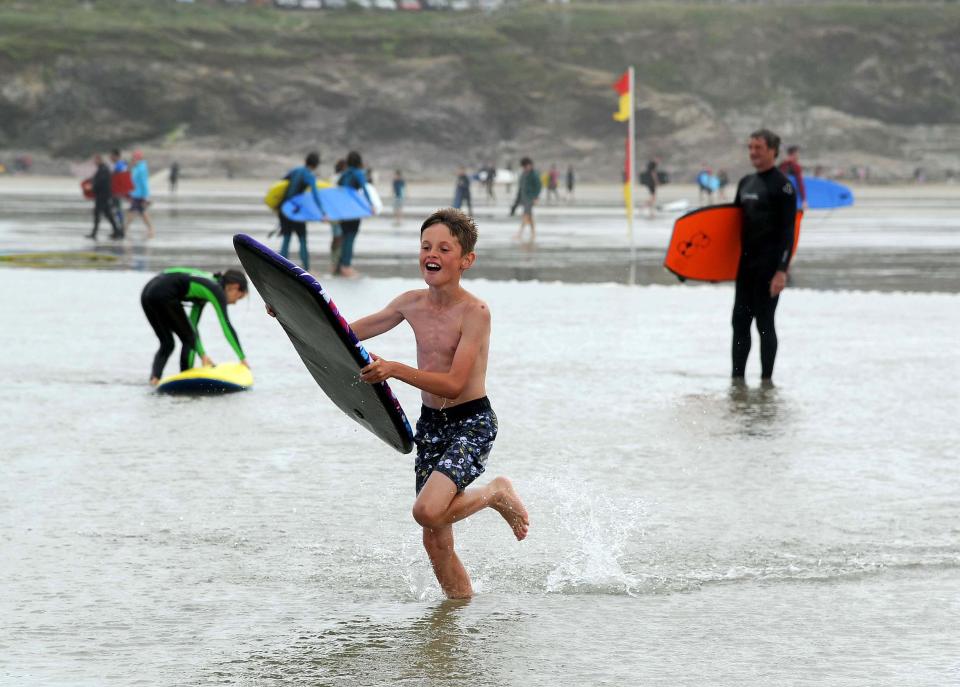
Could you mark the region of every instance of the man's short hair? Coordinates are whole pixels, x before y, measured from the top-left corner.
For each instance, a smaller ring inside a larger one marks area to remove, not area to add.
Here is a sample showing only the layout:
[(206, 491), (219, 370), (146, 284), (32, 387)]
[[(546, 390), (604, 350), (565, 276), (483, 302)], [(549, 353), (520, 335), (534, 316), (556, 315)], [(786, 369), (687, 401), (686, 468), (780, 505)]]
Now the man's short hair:
[(781, 141), (780, 137), (771, 131), (765, 128), (754, 131), (748, 138), (755, 139), (763, 139), (768, 147), (774, 150), (775, 154), (779, 154), (779, 150)]
[(319, 166), (320, 162), (320, 157), (318, 153), (314, 151), (308, 153), (305, 159), (305, 166), (315, 168)]
[(427, 218), (423, 223), (420, 231), (422, 235), (425, 230), (433, 225), (440, 224), (445, 224), (461, 246), (463, 255), (473, 252), (478, 238), (478, 231), (472, 218), (460, 210), (452, 208), (445, 208), (436, 211)]
[(525, 166), (528, 165), (532, 166), (533, 165), (533, 161), (528, 157), (523, 157), (520, 162), (521, 166)]
[(791, 155), (797, 153), (800, 149), (798, 145), (791, 145), (787, 147), (786, 151), (788, 155)]

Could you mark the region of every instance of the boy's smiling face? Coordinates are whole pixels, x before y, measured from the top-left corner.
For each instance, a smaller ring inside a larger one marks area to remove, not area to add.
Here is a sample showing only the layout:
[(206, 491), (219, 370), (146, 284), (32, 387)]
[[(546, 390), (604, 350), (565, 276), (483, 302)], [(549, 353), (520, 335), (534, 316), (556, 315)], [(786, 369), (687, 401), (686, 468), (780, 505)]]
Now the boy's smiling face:
[(453, 281), (458, 281), (463, 272), (471, 267), (475, 259), (475, 254), (471, 252), (465, 255), (459, 242), (451, 233), (446, 224), (439, 223), (431, 226), (422, 232), (419, 260), (421, 273), (425, 282), (430, 286), (440, 286)]

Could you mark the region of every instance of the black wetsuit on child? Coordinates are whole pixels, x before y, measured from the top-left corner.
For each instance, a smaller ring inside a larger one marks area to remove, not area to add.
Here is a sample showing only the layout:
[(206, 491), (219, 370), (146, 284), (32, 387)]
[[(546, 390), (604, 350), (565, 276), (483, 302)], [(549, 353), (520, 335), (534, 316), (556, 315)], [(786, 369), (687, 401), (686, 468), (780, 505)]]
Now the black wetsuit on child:
[[(166, 270), (152, 279), (143, 289), (141, 299), (143, 309), (160, 342), (152, 367), (151, 377), (159, 379), (166, 363), (174, 348), (173, 334), (177, 335), (182, 344), (180, 370), (193, 368), (195, 354), (205, 355), (197, 328), (204, 306), (210, 303), (216, 312), (224, 335), (241, 362), (245, 357), (236, 333), (228, 318), (226, 294), (214, 274), (186, 267), (174, 267)], [(188, 319), (182, 304), (188, 302), (193, 305)]]

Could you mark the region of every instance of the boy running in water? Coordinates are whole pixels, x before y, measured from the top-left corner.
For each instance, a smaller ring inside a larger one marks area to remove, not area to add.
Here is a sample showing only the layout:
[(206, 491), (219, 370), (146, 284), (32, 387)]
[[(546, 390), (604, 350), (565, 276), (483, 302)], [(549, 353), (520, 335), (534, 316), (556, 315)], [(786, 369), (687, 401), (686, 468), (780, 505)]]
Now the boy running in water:
[(487, 485), (466, 489), (483, 471), (497, 432), (497, 419), (484, 392), (491, 319), (488, 305), (461, 287), (461, 275), (474, 264), (477, 230), (471, 218), (456, 209), (439, 210), (426, 219), (421, 228), (420, 271), (428, 288), (403, 293), (380, 311), (350, 324), (360, 341), (388, 332), (406, 319), (414, 331), (417, 344), (417, 368), (375, 357), (373, 363), (361, 370), (361, 380), (371, 384), (395, 378), (422, 390), (423, 406), (416, 433), (417, 455), (415, 467), (417, 497), (413, 507), (413, 517), (423, 528), (423, 543), (444, 593), (451, 598), (468, 598), (473, 594), (469, 575), (455, 552), (452, 525), (485, 508), (494, 508), (508, 523), (519, 541), (526, 537), (529, 525), (528, 513), (508, 478), (496, 477)]

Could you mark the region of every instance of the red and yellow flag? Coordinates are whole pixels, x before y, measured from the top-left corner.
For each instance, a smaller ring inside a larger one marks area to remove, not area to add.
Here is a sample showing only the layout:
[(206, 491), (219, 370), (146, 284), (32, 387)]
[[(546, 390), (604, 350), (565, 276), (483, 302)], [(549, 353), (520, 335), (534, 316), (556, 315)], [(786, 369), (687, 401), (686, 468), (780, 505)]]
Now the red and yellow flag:
[(629, 69), (613, 84), (613, 88), (619, 95), (619, 110), (613, 114), (613, 120), (629, 123), (628, 134), (626, 138), (624, 172), (624, 185), (623, 189), (625, 206), (627, 210), (629, 221), (632, 222), (633, 208), (632, 190), (633, 186), (633, 156), (632, 152), (633, 142), (632, 130), (633, 98), (631, 86), (631, 70)]
[(629, 121), (631, 105), (630, 99), (629, 71), (627, 70), (613, 86), (614, 90), (620, 95), (619, 100), (619, 110), (613, 114), (613, 119), (620, 122)]

